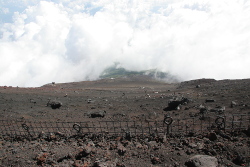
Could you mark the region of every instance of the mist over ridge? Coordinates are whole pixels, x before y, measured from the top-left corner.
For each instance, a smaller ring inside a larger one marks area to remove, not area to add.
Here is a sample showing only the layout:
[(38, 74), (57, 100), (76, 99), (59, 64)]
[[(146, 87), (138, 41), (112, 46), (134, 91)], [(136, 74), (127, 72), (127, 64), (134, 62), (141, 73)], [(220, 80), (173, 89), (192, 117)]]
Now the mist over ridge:
[(200, 78), (231, 79), (249, 78), (250, 50), (250, 2), (242, 0), (227, 1), (223, 0), (212, 1), (206, 0), (192, 0), (187, 2), (183, 0), (174, 1), (170, 0), (145, 1), (139, 0), (132, 1), (124, 0), (115, 2), (106, 0), (98, 1), (58, 0), (34, 0), (30, 1), (24, 0), (12, 1), (2, 0), (0, 4), (0, 85), (21, 86), (27, 87), (32, 86), (39, 86), (53, 82), (69, 82), (100, 79), (103, 73), (108, 68), (119, 62), (120, 68), (132, 72), (140, 72), (153, 69), (176, 77), (180, 80), (187, 80)]
[(153, 79), (170, 83), (174, 82), (178, 82), (179, 80), (176, 76), (172, 76), (171, 74), (164, 72), (159, 71), (156, 69), (145, 70), (139, 71), (134, 71), (126, 70), (126, 69), (119, 66), (119, 63), (113, 63), (115, 64), (107, 68), (103, 71), (99, 77), (101, 79), (110, 78), (108, 79), (124, 78), (128, 77), (137, 78), (139, 79), (144, 77), (144, 76), (148, 78), (149, 79)]

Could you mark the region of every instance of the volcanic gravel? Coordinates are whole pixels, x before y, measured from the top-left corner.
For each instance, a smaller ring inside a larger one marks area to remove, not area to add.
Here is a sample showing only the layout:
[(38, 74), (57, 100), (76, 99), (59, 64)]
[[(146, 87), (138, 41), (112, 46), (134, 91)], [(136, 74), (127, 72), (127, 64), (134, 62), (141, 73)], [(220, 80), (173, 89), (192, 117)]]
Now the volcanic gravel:
[[(19, 120), (26, 121), (43, 121), (54, 122), (58, 121), (62, 122), (101, 121), (110, 120), (114, 121), (129, 120), (137, 121), (146, 120), (163, 121), (166, 114), (171, 116), (174, 119), (181, 119), (193, 117), (217, 117), (217, 115), (226, 116), (230, 118), (233, 114), (244, 114), (250, 117), (250, 79), (238, 80), (223, 80), (217, 81), (213, 79), (201, 79), (176, 83), (167, 83), (144, 76), (131, 76), (122, 78), (110, 79), (104, 79), (96, 81), (89, 81), (70, 83), (53, 83), (35, 88), (25, 88), (6, 86), (0, 87), (0, 112), (1, 120), (6, 120), (15, 121)], [(23, 137), (19, 138), (7, 137), (4, 134), (0, 135), (0, 166), (54, 166), (63, 167), (72, 166), (77, 167), (102, 166), (117, 166), (123, 167), (138, 166), (167, 166), (171, 167), (176, 166), (193, 166), (192, 156), (201, 160), (200, 156), (205, 155), (216, 158), (213, 163), (219, 166), (250, 166), (250, 127), (239, 133), (235, 133), (220, 131), (207, 131), (200, 134), (189, 135), (152, 136), (149, 134), (129, 138), (125, 136), (88, 134), (80, 136), (63, 137), (59, 138), (53, 134), (49, 136), (41, 136), (31, 139)], [(188, 102), (182, 104), (175, 109), (170, 109), (168, 105), (169, 100), (187, 98)], [(100, 111), (105, 111), (105, 117), (100, 117), (92, 118), (91, 113)], [(59, 102), (61, 106), (53, 108), (51, 102)]]

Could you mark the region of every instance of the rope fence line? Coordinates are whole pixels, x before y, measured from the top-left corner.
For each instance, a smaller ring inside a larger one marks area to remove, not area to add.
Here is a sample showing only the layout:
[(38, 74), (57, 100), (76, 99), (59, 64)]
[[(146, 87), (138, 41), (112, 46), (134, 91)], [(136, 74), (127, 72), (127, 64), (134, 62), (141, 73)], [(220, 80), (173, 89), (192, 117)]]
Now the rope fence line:
[(135, 136), (140, 135), (152, 135), (156, 136), (165, 135), (186, 135), (194, 133), (195, 134), (200, 134), (214, 130), (220, 130), (228, 132), (240, 132), (244, 131), (250, 134), (250, 114), (242, 114), (240, 115), (223, 116), (211, 117), (207, 117), (202, 119), (197, 117), (182, 119), (173, 118), (169, 116), (164, 117), (163, 121), (103, 121), (69, 122), (47, 122), (25, 121), (4, 120), (0, 120), (0, 135), (3, 137), (7, 136), (12, 137), (24, 136), (25, 137), (31, 137), (35, 138), (44, 135), (53, 134), (68, 137), (76, 135), (91, 134), (118, 135), (124, 136), (125, 135)]

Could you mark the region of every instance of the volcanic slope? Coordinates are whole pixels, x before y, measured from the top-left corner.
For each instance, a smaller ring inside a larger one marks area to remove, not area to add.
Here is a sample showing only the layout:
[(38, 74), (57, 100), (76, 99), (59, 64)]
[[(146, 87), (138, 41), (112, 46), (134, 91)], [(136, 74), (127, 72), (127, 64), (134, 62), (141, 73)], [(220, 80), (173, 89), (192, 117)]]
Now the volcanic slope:
[[(55, 83), (49, 84), (36, 88), (0, 87), (0, 115), (2, 119), (9, 119), (13, 120), (18, 119), (28, 120), (67, 121), (83, 121), (96, 119), (100, 120), (128, 119), (132, 120), (141, 119), (152, 119), (163, 120), (164, 114), (168, 114), (174, 117), (182, 118), (192, 116), (200, 113), (200, 105), (212, 109), (222, 107), (226, 108), (224, 114), (249, 114), (250, 79), (238, 80), (224, 80), (218, 81), (211, 79), (202, 79), (182, 82), (180, 83), (166, 83), (162, 81), (156, 80), (146, 76), (131, 76), (113, 79), (103, 79), (95, 81), (88, 81), (69, 83)], [(184, 105), (178, 110), (166, 110), (169, 100), (183, 97), (187, 98), (191, 101)], [(103, 111), (107, 111), (105, 117), (101, 118), (89, 118), (89, 113), (93, 111)], [(62, 103), (61, 108), (53, 109), (48, 104), (49, 101), (57, 101)], [(211, 112), (208, 114), (219, 114)], [(233, 101), (235, 105), (231, 107)]]
[[(37, 88), (0, 87), (0, 112), (1, 120), (10, 120), (6, 126), (9, 127), (17, 120), (22, 120), (21, 122), (37, 121), (56, 122), (73, 122), (90, 121), (98, 123), (98, 121), (111, 120), (121, 121), (132, 120), (136, 122), (152, 120), (163, 121), (166, 114), (171, 116), (174, 121), (186, 118), (202, 118), (206, 120), (206, 117), (217, 117), (218, 114), (229, 117), (233, 114), (244, 114), (249, 116), (250, 112), (249, 104), (250, 88), (250, 79), (238, 80), (225, 80), (217, 81), (213, 79), (201, 79), (176, 83), (167, 83), (144, 76), (130, 76), (112, 79), (104, 79), (96, 81), (89, 81), (70, 83), (53, 83)], [(54, 135), (41, 133), (38, 138), (29, 141), (25, 138), (11, 138), (0, 136), (0, 166), (121, 166), (187, 166), (190, 158), (205, 155), (211, 156), (215, 164), (219, 163), (219, 166), (249, 166), (250, 162), (249, 157), (249, 127), (247, 133), (235, 134), (209, 131), (204, 129), (203, 134), (199, 134), (192, 136), (185, 136), (181, 134), (177, 136), (150, 136), (150, 134), (145, 134), (144, 138), (139, 137), (128, 138), (121, 136), (114, 138), (97, 137), (95, 133), (91, 136), (76, 136), (58, 138)], [(89, 113), (106, 111), (105, 116), (92, 118)], [(182, 104), (175, 108), (169, 107), (169, 102), (184, 100)], [(1, 126), (2, 132), (7, 133), (9, 129)], [(52, 104), (60, 104), (54, 110)], [(206, 112), (201, 113), (205, 107)], [(25, 131), (29, 131), (28, 126)], [(30, 133), (26, 133), (28, 138)]]

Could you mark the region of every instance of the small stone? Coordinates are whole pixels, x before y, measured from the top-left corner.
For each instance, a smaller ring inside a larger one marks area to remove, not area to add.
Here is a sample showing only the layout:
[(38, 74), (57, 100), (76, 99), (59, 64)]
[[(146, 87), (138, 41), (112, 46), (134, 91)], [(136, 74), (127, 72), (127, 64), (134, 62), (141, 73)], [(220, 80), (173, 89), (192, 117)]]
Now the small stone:
[(196, 148), (197, 146), (198, 145), (194, 143), (190, 143), (189, 146), (191, 148)]
[(117, 150), (118, 148), (118, 154), (120, 155), (124, 155), (126, 153), (126, 149), (122, 144), (118, 144)]
[(205, 103), (206, 102), (215, 102), (215, 100), (213, 99), (206, 99)]
[(110, 144), (110, 148), (108, 149), (113, 150), (117, 148), (117, 144), (113, 141), (111, 141)]
[(193, 154), (194, 152), (194, 150), (192, 149), (187, 149), (186, 152), (187, 155)]
[(156, 157), (152, 157), (151, 160), (152, 164), (160, 164), (161, 163), (160, 158)]
[(74, 167), (82, 167), (83, 165), (82, 161), (80, 160), (76, 160), (73, 164)]
[(156, 141), (150, 141), (149, 143), (148, 141), (148, 146), (151, 148), (157, 147), (158, 145)]
[(137, 156), (138, 154), (138, 152), (134, 151), (130, 154), (133, 156)]
[(90, 154), (92, 150), (93, 149), (89, 146), (84, 146), (82, 153), (86, 155)]
[(245, 163), (246, 163), (245, 157), (241, 156), (242, 155), (237, 155), (236, 158), (233, 159), (233, 163), (235, 163), (237, 165), (241, 165)]
[(48, 153), (42, 153), (40, 154), (36, 157), (38, 164), (41, 164), (45, 162), (48, 156)]
[(95, 162), (93, 166), (98, 167), (116, 167), (116, 163), (114, 162), (108, 161), (106, 162)]
[(81, 159), (82, 157), (86, 157), (87, 156), (92, 152), (92, 148), (89, 146), (85, 145), (85, 147), (84, 145), (82, 149), (80, 149), (80, 152), (76, 155), (76, 159)]
[(212, 132), (208, 134), (208, 137), (210, 141), (214, 141), (217, 140), (217, 136), (216, 133)]
[(49, 151), (48, 150), (48, 148), (46, 147), (42, 147), (42, 151), (45, 152)]
[(142, 144), (138, 142), (135, 143), (136, 148), (141, 149), (143, 148)]
[(234, 101), (232, 101), (231, 104), (231, 108), (233, 108), (238, 104)]
[(89, 146), (90, 146), (94, 147), (95, 145), (93, 141), (90, 141), (86, 144)]

